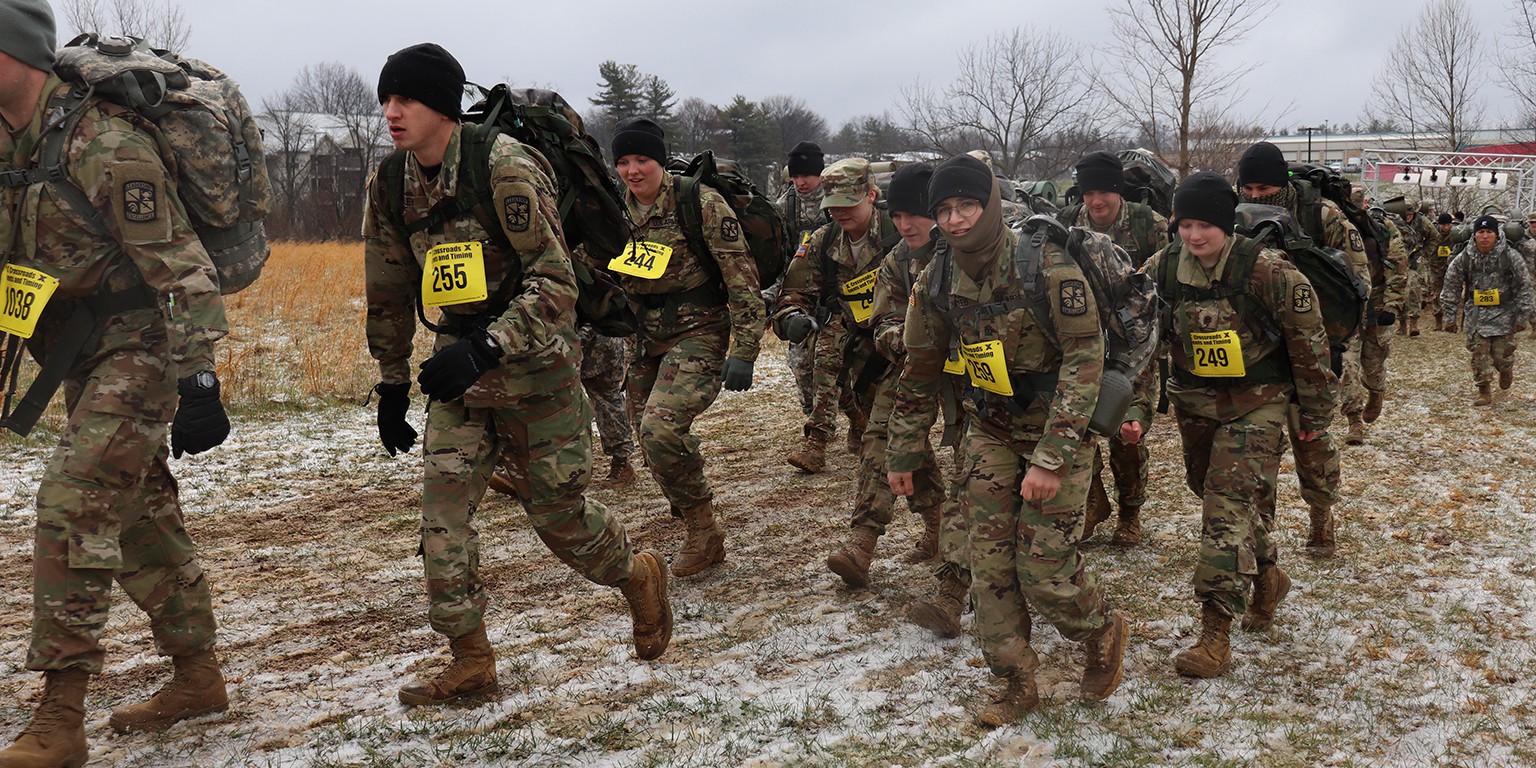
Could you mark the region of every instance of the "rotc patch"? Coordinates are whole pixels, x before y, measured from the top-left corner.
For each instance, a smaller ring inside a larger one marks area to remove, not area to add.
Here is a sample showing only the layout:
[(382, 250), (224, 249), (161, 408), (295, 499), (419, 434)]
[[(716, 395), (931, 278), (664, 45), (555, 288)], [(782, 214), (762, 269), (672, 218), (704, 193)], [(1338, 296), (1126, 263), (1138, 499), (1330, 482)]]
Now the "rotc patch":
[(1292, 302), (1293, 312), (1300, 314), (1310, 313), (1314, 306), (1314, 300), (1313, 291), (1310, 285), (1294, 285), (1292, 297)]
[(741, 235), (740, 226), (738, 220), (734, 218), (724, 218), (720, 225), (720, 235), (722, 240), (726, 242), (735, 242), (739, 240)]
[(1060, 288), (1060, 312), (1066, 316), (1079, 316), (1087, 313), (1088, 303), (1085, 283), (1081, 280), (1071, 279), (1062, 282)]
[(531, 204), (529, 198), (523, 195), (513, 195), (504, 199), (503, 204), (505, 221), (509, 232), (524, 232), (529, 229), (531, 222)]
[(1349, 242), (1351, 250), (1358, 251), (1364, 251), (1363, 239), (1357, 230), (1349, 230)]
[(158, 203), (156, 186), (152, 182), (140, 180), (131, 180), (124, 183), (122, 187), (123, 199), (122, 197), (123, 216), (125, 221), (135, 223), (146, 223), (156, 220), (158, 212)]

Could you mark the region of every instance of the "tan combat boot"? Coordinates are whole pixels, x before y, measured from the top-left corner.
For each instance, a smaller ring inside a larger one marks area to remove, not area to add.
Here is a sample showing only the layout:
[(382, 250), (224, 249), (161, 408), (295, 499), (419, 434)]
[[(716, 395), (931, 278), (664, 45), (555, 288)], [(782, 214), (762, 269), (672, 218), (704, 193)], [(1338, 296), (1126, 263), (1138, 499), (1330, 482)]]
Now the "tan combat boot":
[(625, 487), (634, 483), (636, 479), (636, 474), (633, 467), (628, 458), (615, 456), (611, 460), (609, 472), (602, 484), (609, 487)]
[(72, 670), (45, 672), (45, 686), (40, 703), (30, 722), (11, 746), (0, 752), (0, 768), (81, 768), (89, 758), (83, 724), (85, 696), (89, 675), (85, 670)]
[(118, 733), (141, 731), (160, 731), (179, 721), (212, 713), (225, 711), (228, 707), (228, 696), (216, 653), (211, 650), (197, 655), (172, 657), (173, 677), (146, 702), (117, 708), (111, 714), (109, 725)]
[(999, 727), (1015, 723), (1025, 713), (1039, 705), (1038, 693), (1032, 672), (1018, 670), (1004, 677), (1005, 688), (990, 704), (982, 708), (976, 715), (978, 722), (989, 727)]
[(1348, 429), (1345, 436), (1345, 443), (1349, 445), (1362, 445), (1365, 441), (1365, 427), (1360, 413), (1356, 412), (1346, 414), (1348, 422)]
[(1111, 544), (1118, 547), (1133, 547), (1139, 545), (1142, 539), (1140, 516), (1140, 506), (1136, 507), (1122, 507), (1119, 512), (1118, 525), (1111, 538)]
[(1434, 331), (1443, 331), (1445, 327), (1441, 313), (1437, 312), (1433, 314), (1434, 320)]
[(1128, 636), (1128, 622), (1117, 612), (1110, 612), (1110, 623), (1084, 643), (1085, 655), (1085, 665), (1080, 687), (1083, 698), (1092, 701), (1100, 701), (1109, 697), (1123, 679), (1123, 656)]
[(1490, 385), (1486, 384), (1479, 384), (1477, 388), (1478, 390), (1478, 395), (1472, 404), (1478, 407), (1491, 406), (1492, 402), (1492, 395)]
[(1409, 337), (1416, 337), (1420, 335), (1420, 331), (1418, 325), (1419, 317), (1409, 317)]
[(1499, 378), (1498, 385), (1500, 390), (1507, 390), (1511, 388), (1513, 381), (1513, 367), (1499, 372)]
[(827, 558), (826, 563), (829, 569), (844, 580), (849, 587), (856, 588), (868, 587), (870, 565), (880, 534), (873, 529), (865, 526), (852, 526), (847, 540), (838, 551)]
[(1112, 506), (1110, 502), (1101, 476), (1096, 476), (1091, 479), (1086, 509), (1086, 516), (1084, 532), (1080, 542), (1086, 542), (1093, 534), (1099, 524), (1109, 519), (1112, 511)]
[(940, 505), (918, 512), (924, 524), (924, 529), (920, 537), (902, 557), (905, 562), (915, 564), (925, 562), (935, 557), (938, 550), (938, 542), (942, 520), (942, 510)]
[(671, 572), (678, 576), (691, 576), (725, 560), (724, 535), (716, 522), (710, 500), (688, 509), (681, 510), (686, 527), (686, 537), (682, 547), (672, 561)]
[(813, 433), (804, 437), (801, 446), (787, 456), (787, 463), (809, 474), (815, 474), (824, 470), (827, 439), (818, 433)]
[(1288, 593), (1292, 582), (1286, 573), (1276, 565), (1265, 568), (1261, 568), (1254, 580), (1254, 592), (1247, 611), (1242, 618), (1241, 627), (1247, 631), (1266, 631), (1273, 625), (1275, 610)]
[(1211, 678), (1226, 674), (1232, 668), (1229, 633), (1232, 619), (1214, 606), (1207, 604), (1202, 608), (1201, 633), (1193, 646), (1180, 652), (1174, 659), (1175, 670), (1181, 675), (1204, 678)]
[(1361, 415), (1365, 423), (1374, 423), (1380, 416), (1383, 408), (1384, 400), (1384, 392), (1376, 391), (1369, 391), (1367, 402)]
[(498, 689), (494, 654), (483, 625), (470, 634), (451, 640), (449, 645), (454, 659), (446, 669), (431, 679), (417, 679), (400, 688), (398, 696), (402, 703), (410, 705), (425, 705), (440, 704), (465, 696), (489, 692)]
[(1408, 324), (1409, 320), (1407, 316), (1403, 316), (1398, 319), (1396, 331), (1396, 335), (1405, 336), (1408, 334)]
[(661, 657), (668, 647), (673, 627), (673, 616), (668, 595), (666, 566), (658, 555), (649, 550), (634, 554), (634, 569), (630, 579), (620, 589), (628, 604), (632, 616), (633, 642), (637, 656), (642, 660), (651, 660)]
[(907, 614), (909, 621), (933, 632), (943, 638), (952, 638), (959, 637), (961, 633), (960, 621), (968, 600), (968, 590), (964, 581), (955, 575), (947, 573), (940, 582), (935, 597), (928, 601), (917, 601), (908, 610)]
[(1310, 534), (1305, 549), (1307, 555), (1316, 559), (1324, 559), (1332, 557), (1335, 551), (1334, 519), (1330, 508), (1311, 507), (1309, 511), (1310, 521)]
[(858, 408), (847, 414), (849, 421), (845, 447), (848, 453), (858, 457), (862, 450), (862, 440), (867, 424), (867, 413)]

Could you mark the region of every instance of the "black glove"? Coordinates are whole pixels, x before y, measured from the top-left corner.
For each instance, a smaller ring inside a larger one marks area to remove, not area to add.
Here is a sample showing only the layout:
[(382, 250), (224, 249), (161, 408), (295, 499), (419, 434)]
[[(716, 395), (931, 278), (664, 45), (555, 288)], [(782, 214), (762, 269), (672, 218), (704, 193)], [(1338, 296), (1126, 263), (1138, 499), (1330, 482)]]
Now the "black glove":
[(410, 383), (392, 384), (380, 383), (373, 389), (379, 396), (377, 420), (380, 442), (392, 458), (399, 452), (409, 452), (417, 439), (417, 433), (405, 418), (410, 402)]
[(213, 371), (204, 371), (178, 380), (177, 388), (180, 400), (171, 428), (171, 450), (174, 458), (179, 458), (184, 454), (193, 455), (206, 451), (223, 443), (230, 433), (230, 423), (221, 401), (219, 383)]
[(1379, 311), (1376, 320), (1378, 326), (1386, 327), (1394, 325), (1398, 322), (1395, 313), (1388, 311)]
[(780, 322), (784, 335), (785, 340), (792, 343), (800, 343), (805, 341), (816, 328), (816, 323), (814, 319), (802, 312), (794, 312), (783, 318)]
[(1336, 376), (1342, 376), (1343, 368), (1343, 358), (1345, 350), (1344, 346), (1330, 346), (1330, 367)]
[(444, 402), (459, 399), (484, 374), (499, 365), (502, 353), (499, 347), (485, 331), (477, 331), (440, 350), (423, 363), (417, 380), (423, 393), (432, 399)]
[(722, 374), (723, 388), (730, 391), (744, 391), (750, 389), (752, 382), (754, 363), (752, 362), (729, 357), (725, 359)]

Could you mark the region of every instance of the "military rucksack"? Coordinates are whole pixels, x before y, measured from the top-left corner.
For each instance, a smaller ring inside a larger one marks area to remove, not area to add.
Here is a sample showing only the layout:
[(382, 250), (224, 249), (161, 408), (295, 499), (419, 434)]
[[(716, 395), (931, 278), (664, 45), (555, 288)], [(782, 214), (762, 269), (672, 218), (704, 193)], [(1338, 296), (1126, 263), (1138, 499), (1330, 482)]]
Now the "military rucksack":
[[(1052, 217), (1034, 214), (1017, 229), (1018, 243), (1014, 255), (1014, 270), (1023, 298), (951, 309), (947, 295), (952, 278), (953, 259), (946, 241), (938, 239), (927, 292), (952, 328), (960, 314), (1005, 314), (1022, 305), (1028, 308), (1036, 324), (1054, 338), (1057, 332), (1050, 309), (1056, 297), (1048, 296), (1041, 269), (1046, 243), (1054, 243), (1063, 248), (1080, 268), (1094, 297), (1106, 346), (1099, 404), (1090, 420), (1090, 431), (1105, 436), (1117, 433), (1132, 399), (1132, 383), (1155, 355), (1162, 322), (1154, 278), (1132, 267), (1130, 256), (1107, 236), (1076, 227), (1068, 228)], [(1055, 376), (1030, 383), (1035, 396), (1054, 392)]]
[[(1173, 170), (1149, 151), (1144, 149), (1127, 149), (1115, 154), (1122, 164), (1125, 182), (1121, 192), (1122, 198), (1127, 201), (1142, 203), (1165, 217), (1171, 216), (1171, 200), (1177, 180)], [(1083, 196), (1078, 186), (1074, 184), (1065, 193), (1065, 209), (1082, 204)]]
[(1256, 204), (1242, 204), (1237, 207), (1236, 231), (1240, 234), (1284, 251), (1289, 261), (1308, 278), (1319, 306), (1330, 347), (1343, 347), (1362, 330), (1364, 311), (1371, 294), (1371, 286), (1354, 271), (1347, 253), (1315, 243), (1297, 223), (1288, 210), (1282, 207)]
[(61, 172), (67, 143), (92, 96), (99, 96), (143, 119), (134, 121), (153, 135), (168, 169), (174, 172), (173, 186), (188, 214), (192, 226), (217, 271), (221, 293), (232, 295), (256, 281), (270, 253), (262, 224), (273, 202), (260, 129), (236, 83), (221, 71), (201, 61), (150, 48), (142, 39), (79, 35), (56, 53), (55, 72), (74, 88), (49, 102), (50, 118), (39, 141), (40, 159), (37, 167), (0, 180), (0, 185), (15, 186), (50, 180), (70, 207), (85, 217), (91, 230), (104, 236), (109, 231), (84, 194)]
[[(485, 229), (505, 249), (511, 250), (494, 205), (489, 160), (497, 136), (507, 134), (536, 151), (550, 165), (558, 191), (560, 223), (579, 287), (576, 310), (578, 323), (592, 325), (601, 335), (625, 337), (635, 332), (636, 322), (621, 286), (602, 266), (623, 252), (631, 236), (621, 196), (609, 171), (599, 144), (586, 132), (580, 115), (556, 92), (542, 89), (513, 89), (502, 83), (488, 90), (477, 86), (483, 98), (465, 111), (460, 136), (459, 186), (448, 205), (440, 205), (422, 219), (407, 225), (403, 219), (405, 151), (397, 150), (383, 160), (377, 178), (386, 193), (388, 219), (405, 232), (416, 233), (471, 212)], [(509, 275), (502, 285), (504, 292), (517, 287), (519, 275)], [(510, 295), (492, 298), (493, 306), (510, 299)]]
[(773, 200), (767, 197), (729, 160), (715, 158), (712, 151), (706, 150), (685, 163), (668, 163), (668, 171), (673, 175), (678, 197), (679, 224), (690, 248), (707, 267), (716, 267), (703, 232), (702, 184), (720, 193), (735, 214), (748, 249), (757, 267), (760, 289), (770, 287), (784, 271), (788, 237), (785, 224)]
[(1379, 287), (1385, 285), (1386, 276), (1390, 269), (1386, 260), (1391, 233), (1369, 216), (1367, 211), (1352, 199), (1353, 184), (1340, 173), (1324, 166), (1304, 163), (1289, 163), (1289, 171), (1293, 179), (1299, 180), (1297, 207), (1301, 227), (1308, 236), (1321, 246), (1323, 234), (1319, 196), (1335, 203), (1360, 236), (1372, 275), (1372, 282)]

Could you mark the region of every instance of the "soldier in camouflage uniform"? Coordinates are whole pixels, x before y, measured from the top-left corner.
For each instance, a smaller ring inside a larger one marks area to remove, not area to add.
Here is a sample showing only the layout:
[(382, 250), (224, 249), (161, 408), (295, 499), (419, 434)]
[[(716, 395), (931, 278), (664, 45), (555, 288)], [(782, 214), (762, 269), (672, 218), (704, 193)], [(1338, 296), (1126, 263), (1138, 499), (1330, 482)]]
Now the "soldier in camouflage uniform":
[[(364, 219), (368, 343), (380, 369), (378, 424), (381, 442), (391, 455), (411, 448), (417, 436), (406, 420), (417, 306), (440, 308), (433, 351), (416, 378), (428, 400), (424, 442), (421, 542), (432, 629), (449, 638), (454, 662), (438, 675), (412, 681), (398, 690), (401, 702), (413, 705), (436, 704), (497, 687), (495, 663), (484, 620), (487, 601), (473, 517), (496, 463), (502, 463), (536, 533), (560, 560), (594, 583), (618, 587), (631, 607), (636, 653), (642, 659), (659, 658), (669, 642), (672, 625), (665, 564), (652, 552), (634, 553), (621, 520), (584, 495), (591, 476), (591, 408), (579, 383), (581, 350), (574, 321), (577, 283), (560, 226), (552, 170), (541, 154), (506, 135), (497, 136), (485, 160), (460, 151), (467, 129), (458, 122), (465, 73), (442, 47), (427, 42), (397, 51), (382, 66), (377, 91), (397, 152), (384, 160), (368, 186)], [(488, 162), (492, 209), (481, 216), (467, 210), (419, 228), (446, 198), (480, 194), (466, 188), (464, 162)], [(484, 278), (460, 290), (450, 276), (458, 269)], [(489, 232), (481, 221), (489, 219), (500, 226)]]
[[(1033, 675), (1039, 661), (1029, 644), (1029, 609), (1031, 605), (1067, 638), (1084, 644), (1087, 653), (1081, 692), (1089, 700), (1106, 699), (1119, 684), (1128, 629), (1124, 617), (1110, 609), (1079, 551), (1092, 455), (1091, 443), (1085, 440), (1088, 421), (1098, 398), (1105, 344), (1091, 293), (1076, 262), (1054, 243), (1043, 248), (1042, 280), (1055, 330), (1054, 338), (1035, 322), (1012, 260), (1019, 235), (1004, 225), (998, 184), (983, 162), (959, 155), (938, 166), (928, 188), (934, 217), (951, 251), (929, 263), (913, 286), (903, 337), (907, 352), (889, 425), (889, 478), (895, 494), (911, 495), (914, 471), (927, 460), (927, 433), (951, 348), (962, 350), (976, 396), (965, 398), (970, 423), (965, 438), (967, 512), (977, 627), (991, 671), (1005, 680), (1006, 688), (977, 718), (989, 727), (1010, 723), (1039, 702)], [(940, 281), (937, 296), (929, 294), (933, 280)]]
[(604, 485), (627, 486), (635, 481), (635, 473), (629, 458), (634, 454), (633, 427), (629, 417), (626, 399), (626, 339), (600, 335), (593, 326), (582, 326), (578, 332), (582, 349), (581, 378), (583, 387), (593, 405), (603, 453), (610, 458), (610, 466)]
[[(787, 241), (794, 250), (786, 255), (792, 258), (805, 248), (813, 231), (829, 223), (831, 218), (820, 205), (826, 191), (821, 182), (821, 174), (825, 167), (822, 149), (815, 142), (801, 141), (788, 154), (787, 168), (791, 183), (777, 201), (776, 206), (786, 226)], [(786, 361), (795, 378), (803, 414), (809, 416), (813, 405), (814, 335), (804, 341), (787, 345)], [(766, 303), (772, 308), (777, 304), (785, 275), (780, 275), (773, 285), (764, 291)], [(792, 261), (786, 258), (786, 272)]]
[(1496, 370), (1500, 390), (1508, 390), (1513, 383), (1513, 367), (1517, 344), (1516, 335), (1530, 326), (1536, 307), (1531, 274), (1524, 260), (1501, 236), (1499, 223), (1494, 217), (1485, 215), (1475, 221), (1471, 241), (1454, 257), (1447, 268), (1440, 301), (1450, 318), (1454, 307), (1464, 306), (1466, 345), (1472, 356), (1472, 369), (1478, 393), (1474, 406), (1487, 406), (1493, 403), (1491, 384)]
[[(1339, 207), (1306, 182), (1291, 180), (1285, 159), (1278, 148), (1266, 141), (1251, 146), (1239, 160), (1237, 181), (1240, 200), (1245, 203), (1277, 205), (1289, 210), (1313, 242), (1346, 252), (1358, 276), (1369, 282), (1370, 268), (1361, 235)], [(1309, 506), (1310, 533), (1307, 548), (1308, 554), (1319, 557), (1332, 556), (1335, 544), (1332, 508), (1338, 500), (1341, 466), (1339, 447), (1331, 434), (1325, 433), (1315, 440), (1303, 441), (1298, 438), (1303, 415), (1298, 404), (1292, 404), (1288, 416), (1290, 440), (1302, 496)], [(1335, 405), (1353, 396), (1362, 397), (1356, 389), (1361, 386), (1359, 374), (1345, 371), (1346, 362), (1352, 370), (1358, 363), (1358, 357), (1341, 348), (1330, 350), (1334, 363)]]
[[(46, 372), (60, 363), (68, 422), (37, 490), (33, 560), (33, 622), (25, 668), (45, 673), (44, 691), (33, 720), (0, 756), (0, 766), (80, 766), (88, 757), (83, 721), (87, 678), (103, 670), (102, 642), (114, 580), (147, 615), (157, 651), (173, 658), (174, 678), (146, 703), (118, 708), (109, 720), (116, 731), (162, 729), (181, 719), (226, 709), (228, 700), (215, 651), (215, 622), (208, 583), (188, 534), (168, 459), (212, 449), (230, 432), (214, 372), (214, 342), (226, 334), (227, 322), (214, 268), (187, 218), (154, 136), (142, 129), (142, 119), (99, 97), (87, 99), (64, 141), (60, 167), (38, 167), (45, 135), (62, 127), (50, 116), (72, 87), (52, 72), (56, 34), (52, 11), (44, 0), (0, 0), (0, 142), (0, 206), (12, 213), (0, 218), (0, 278), (9, 301), (0, 317), (0, 340), (18, 355), (22, 338)], [(67, 201), (76, 189), (97, 219), (88, 225)], [(89, 338), (69, 341), (76, 331), (87, 331)]]
[(1409, 201), (1407, 211), (1396, 220), (1408, 259), (1408, 270), (1407, 297), (1403, 312), (1399, 317), (1397, 335), (1419, 336), (1418, 320), (1429, 298), (1427, 294), (1427, 277), (1428, 263), (1434, 244), (1434, 228), (1427, 217), (1428, 203), (1423, 201), (1416, 205)]
[[(1229, 629), (1233, 618), (1242, 616), (1244, 629), (1265, 629), (1273, 623), (1275, 609), (1289, 589), (1290, 579), (1278, 565), (1273, 532), (1276, 480), (1286, 427), (1288, 404), (1295, 400), (1301, 415), (1297, 437), (1304, 442), (1320, 440), (1333, 416), (1335, 391), (1322, 319), (1309, 281), (1279, 252), (1234, 233), (1236, 197), (1220, 175), (1200, 171), (1180, 184), (1174, 195), (1173, 212), (1181, 240), (1152, 258), (1145, 266), (1166, 302), (1164, 330), (1172, 362), (1168, 390), (1180, 433), (1189, 489), (1203, 499), (1201, 548), (1194, 578), (1195, 594), (1201, 605), (1201, 634), (1195, 644), (1175, 657), (1175, 670), (1187, 676), (1215, 677), (1230, 669)], [(1260, 329), (1279, 328), (1278, 338)]]
[[(891, 182), (893, 195), (888, 205), (890, 216), (878, 215), (873, 203), (878, 194), (866, 160), (852, 159), (838, 162), (824, 171), (823, 180), (837, 225), (812, 237), (810, 254), (795, 261), (786, 280), (781, 325), (794, 325), (793, 315), (805, 318), (825, 307), (826, 327), (842, 329), (836, 333), (824, 332), (822, 339), (842, 338), (842, 356), (817, 369), (819, 391), (843, 371), (840, 387), (868, 405), (870, 421), (862, 437), (855, 504), (848, 539), (827, 560), (827, 566), (851, 587), (862, 588), (869, 584), (869, 568), (878, 540), (890, 522), (895, 499), (886, 480), (887, 421), (892, 405), (892, 392), (900, 372), (899, 357), (893, 360), (888, 345), (892, 328), (885, 327), (887, 350), (877, 349), (876, 282), (889, 261), (905, 262), (915, 240), (919, 251), (928, 248), (930, 222), (927, 218), (926, 186), (931, 170), (927, 165), (905, 166)], [(908, 499), (908, 507), (924, 521), (924, 533), (905, 559), (920, 563), (936, 555), (944, 494), (942, 477), (931, 449), (916, 474), (917, 493)], [(830, 238), (832, 247), (824, 253), (820, 246)], [(880, 246), (895, 239), (887, 255)], [(824, 296), (821, 292), (830, 287), (836, 295)]]
[[(1086, 156), (1075, 166), (1078, 187), (1084, 202), (1065, 208), (1059, 218), (1065, 225), (1081, 227), (1107, 235), (1130, 256), (1135, 266), (1140, 267), (1151, 255), (1168, 246), (1168, 224), (1165, 218), (1145, 204), (1125, 201), (1121, 194), (1125, 184), (1124, 166), (1116, 154), (1099, 150)], [(1129, 444), (1117, 434), (1109, 438), (1109, 463), (1117, 490), (1118, 524), (1110, 543), (1119, 546), (1134, 546), (1141, 541), (1140, 511), (1145, 499), (1149, 454), (1145, 439)], [(1109, 517), (1109, 502), (1101, 476), (1103, 461), (1102, 451), (1095, 439), (1093, 482), (1090, 492), (1085, 538), (1091, 535), (1096, 525)], [(1157, 388), (1156, 366), (1148, 365), (1134, 383), (1135, 388), (1150, 396)], [(1139, 421), (1143, 436), (1149, 429), (1153, 410), (1139, 408), (1127, 415), (1127, 421)]]
[[(880, 260), (900, 239), (887, 213), (874, 207), (878, 192), (867, 161), (855, 158), (836, 163), (823, 171), (822, 185), (827, 191), (821, 203), (834, 220), (814, 231), (789, 265), (774, 318), (775, 333), (792, 343), (816, 333), (812, 408), (803, 429), (803, 443), (787, 457), (788, 463), (808, 473), (818, 473), (824, 468), (826, 444), (830, 441), (839, 398), (850, 400), (849, 413), (867, 413), (873, 398), (874, 383), (885, 373), (889, 363), (873, 349), (871, 314), (874, 283)], [(851, 416), (849, 444), (856, 448), (862, 440), (862, 426)]]
[(1439, 304), (1439, 298), (1442, 294), (1446, 269), (1455, 251), (1455, 247), (1451, 241), (1454, 219), (1450, 213), (1440, 213), (1436, 221), (1434, 243), (1431, 256), (1428, 261), (1430, 278), (1428, 282), (1427, 295), (1433, 304), (1432, 312), (1435, 319), (1435, 330), (1442, 331), (1455, 326), (1459, 303), (1453, 304), (1448, 311)]
[[(1341, 410), (1349, 422), (1345, 442), (1351, 445), (1363, 444), (1365, 437), (1365, 424), (1374, 422), (1381, 414), (1386, 392), (1386, 361), (1390, 353), (1390, 331), (1407, 300), (1408, 258), (1401, 230), (1388, 218), (1382, 208), (1373, 206), (1366, 210), (1377, 228), (1388, 235), (1387, 243), (1376, 243), (1383, 259), (1370, 263), (1371, 293), (1358, 343), (1358, 359), (1360, 380), (1367, 395), (1361, 399), (1359, 388), (1346, 388)], [(1363, 189), (1360, 195), (1363, 204)]]
[[(1536, 279), (1536, 210), (1528, 212), (1526, 222), (1526, 236), (1519, 241), (1517, 247), (1527, 263), (1528, 272)], [(1536, 327), (1532, 327), (1532, 338), (1536, 338)]]
[[(638, 415), (640, 447), (653, 476), (686, 526), (686, 539), (671, 565), (675, 574), (689, 576), (725, 560), (724, 535), (715, 520), (712, 489), (704, 471), (704, 459), (697, 437), (691, 433), (693, 421), (713, 403), (721, 388), (738, 391), (749, 389), (766, 318), (755, 265), (737, 217), (717, 190), (700, 188), (702, 233), (685, 233), (680, 225), (678, 183), (664, 168), (667, 157), (664, 130), (649, 119), (635, 118), (620, 123), (612, 141), (612, 155), (625, 186), (629, 219), (635, 222), (630, 249), (608, 266), (618, 273), (639, 318), (638, 351), (629, 369), (629, 406)], [(709, 253), (697, 253), (694, 242), (702, 242)]]

